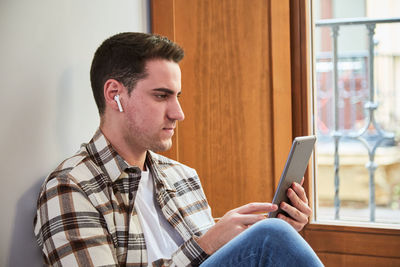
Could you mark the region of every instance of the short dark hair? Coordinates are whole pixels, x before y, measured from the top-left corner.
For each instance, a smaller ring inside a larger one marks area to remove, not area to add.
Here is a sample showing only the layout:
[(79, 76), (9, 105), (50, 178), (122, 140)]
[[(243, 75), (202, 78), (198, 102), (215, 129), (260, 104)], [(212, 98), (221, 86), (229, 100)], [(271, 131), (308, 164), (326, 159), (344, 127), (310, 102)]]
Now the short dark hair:
[(103, 42), (95, 52), (91, 67), (90, 74), (91, 84), (93, 93), (100, 115), (105, 112), (104, 83), (109, 79), (114, 79), (120, 82), (128, 89), (129, 95), (139, 80), (145, 78), (147, 74), (145, 69), (145, 65), (148, 60), (155, 59), (166, 59), (177, 63), (181, 61), (184, 56), (184, 52), (181, 47), (167, 38), (159, 35), (143, 33), (125, 32), (114, 35)]

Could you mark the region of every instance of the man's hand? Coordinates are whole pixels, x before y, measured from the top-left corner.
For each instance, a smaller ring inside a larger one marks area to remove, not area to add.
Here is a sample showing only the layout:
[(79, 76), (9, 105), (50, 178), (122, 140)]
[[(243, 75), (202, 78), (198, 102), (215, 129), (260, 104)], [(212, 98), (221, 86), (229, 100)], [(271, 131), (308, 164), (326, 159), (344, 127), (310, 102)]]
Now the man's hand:
[(264, 214), (259, 214), (277, 210), (277, 205), (269, 203), (250, 203), (245, 205), (227, 212), (218, 222), (203, 235), (197, 241), (200, 246), (207, 254), (211, 255), (220, 248), (246, 229), (255, 223), (266, 218)]
[[(308, 222), (308, 218), (312, 215), (312, 211), (308, 204), (308, 200), (306, 196), (304, 188), (299, 183), (293, 183), (290, 189), (288, 189), (287, 194), (288, 198), (290, 199), (291, 205), (287, 203), (283, 202), (281, 203), (280, 208), (286, 212), (291, 217), (288, 217), (282, 214), (278, 214), (278, 218), (283, 219), (294, 227), (297, 231), (301, 231)], [(301, 183), (302, 185), (304, 181), (304, 177)]]

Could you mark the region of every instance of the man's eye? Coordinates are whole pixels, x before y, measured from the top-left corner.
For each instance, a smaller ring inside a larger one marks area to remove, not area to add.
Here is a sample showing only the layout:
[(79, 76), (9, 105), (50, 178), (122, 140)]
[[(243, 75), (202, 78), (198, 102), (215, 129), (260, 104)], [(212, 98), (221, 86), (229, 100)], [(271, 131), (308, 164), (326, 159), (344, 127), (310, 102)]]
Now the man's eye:
[(165, 94), (159, 94), (155, 95), (157, 97), (155, 98), (163, 99), (167, 98), (167, 95)]

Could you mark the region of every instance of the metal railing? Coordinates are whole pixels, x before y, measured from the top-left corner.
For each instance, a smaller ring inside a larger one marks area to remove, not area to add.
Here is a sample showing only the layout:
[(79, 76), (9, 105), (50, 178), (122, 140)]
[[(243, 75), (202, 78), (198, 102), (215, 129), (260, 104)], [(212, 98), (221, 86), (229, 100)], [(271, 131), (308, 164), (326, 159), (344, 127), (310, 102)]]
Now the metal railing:
[[(340, 170), (339, 145), (343, 138), (355, 140), (359, 141), (366, 148), (369, 157), (369, 161), (366, 165), (369, 175), (369, 182), (370, 194), (369, 199), (370, 219), (371, 223), (375, 221), (375, 211), (376, 207), (375, 200), (375, 172), (378, 166), (375, 162), (375, 156), (377, 148), (385, 141), (394, 141), (394, 134), (384, 131), (376, 119), (375, 113), (379, 104), (375, 101), (374, 70), (374, 61), (375, 57), (374, 48), (374, 37), (376, 25), (384, 23), (400, 23), (400, 18), (382, 19), (352, 18), (350, 19), (329, 19), (317, 21), (315, 24), (316, 27), (327, 27), (331, 29), (332, 43), (332, 54), (331, 58), (332, 62), (333, 115), (333, 119), (331, 135), (333, 139), (334, 145), (334, 195), (335, 219), (340, 219), (340, 200), (339, 195), (340, 183), (339, 168)], [(366, 56), (368, 62), (367, 64), (368, 74), (367, 78), (368, 94), (367, 99), (364, 105), (366, 116), (363, 127), (357, 131), (342, 131), (340, 126), (339, 107), (340, 100), (339, 95), (338, 62), (339, 64), (338, 43), (338, 38), (341, 28), (351, 25), (364, 25), (368, 33), (368, 52)], [(373, 142), (367, 137), (367, 133), (372, 127), (376, 134)]]

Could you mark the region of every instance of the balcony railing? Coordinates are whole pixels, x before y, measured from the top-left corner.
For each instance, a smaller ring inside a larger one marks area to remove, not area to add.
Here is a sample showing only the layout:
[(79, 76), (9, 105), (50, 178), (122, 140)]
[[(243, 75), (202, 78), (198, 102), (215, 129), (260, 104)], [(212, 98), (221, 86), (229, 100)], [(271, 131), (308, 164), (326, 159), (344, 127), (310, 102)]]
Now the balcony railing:
[[(335, 219), (340, 219), (340, 200), (339, 196), (340, 184), (339, 167), (340, 169), (339, 145), (345, 140), (354, 140), (361, 143), (368, 152), (369, 161), (366, 165), (369, 175), (369, 182), (370, 194), (369, 199), (370, 221), (375, 222), (375, 172), (378, 166), (375, 162), (376, 149), (384, 143), (394, 143), (394, 133), (386, 132), (377, 120), (376, 113), (379, 105), (375, 99), (376, 91), (374, 79), (374, 62), (375, 58), (374, 43), (375, 28), (377, 24), (390, 23), (400, 23), (400, 18), (382, 19), (354, 18), (350, 19), (338, 19), (320, 20), (315, 23), (315, 27), (325, 27), (330, 28), (332, 39), (332, 54), (323, 53), (317, 54), (317, 64), (316, 69), (317, 75), (318, 97), (320, 101), (320, 106), (325, 106), (319, 109), (321, 119), (317, 124), (318, 135), (329, 137), (334, 142), (334, 182), (335, 192), (334, 197)], [(338, 54), (338, 39), (341, 29), (350, 25), (361, 25), (366, 27), (368, 35), (368, 51), (355, 54)], [(343, 70), (351, 70), (347, 74), (351, 76), (343, 75)], [(373, 138), (370, 137), (373, 131)]]

